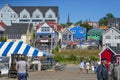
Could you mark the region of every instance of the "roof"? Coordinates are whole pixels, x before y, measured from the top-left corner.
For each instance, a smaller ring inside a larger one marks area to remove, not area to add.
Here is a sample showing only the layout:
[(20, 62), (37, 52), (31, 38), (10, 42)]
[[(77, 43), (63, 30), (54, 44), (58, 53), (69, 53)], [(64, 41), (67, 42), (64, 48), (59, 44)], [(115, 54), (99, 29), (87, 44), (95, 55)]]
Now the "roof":
[(65, 28), (64, 29), (62, 32), (63, 35), (67, 30), (67, 33), (65, 34), (69, 34), (69, 33), (73, 35), (72, 31), (71, 33), (70, 31), (67, 27)]
[(120, 18), (110, 18), (109, 20), (108, 18), (108, 23), (116, 23), (116, 19), (118, 23), (119, 21), (120, 23)]
[(103, 49), (99, 54), (99, 55), (103, 53), (106, 49), (110, 49), (115, 55), (120, 55), (120, 47), (116, 46), (105, 46), (105, 48), (103, 48)]
[(44, 23), (47, 23), (50, 27), (58, 32), (62, 31), (61, 30), (61, 25), (57, 23), (53, 22), (49, 21), (51, 22), (44, 22), (40, 23), (36, 26), (36, 30), (40, 28)]
[(120, 54), (120, 45), (119, 47), (117, 46), (118, 47), (113, 46), (109, 46), (116, 54)]
[(30, 14), (31, 16), (32, 14), (36, 9), (40, 10), (43, 14), (44, 17), (45, 15), (45, 13), (50, 9), (52, 9), (55, 13), (56, 16), (58, 16), (58, 6), (10, 6), (17, 14), (21, 14), (19, 13), (24, 9), (26, 9)]
[(25, 23), (12, 23), (12, 26), (6, 26), (6, 28), (5, 33), (8, 34), (26, 34), (29, 28), (30, 33), (31, 32), (33, 28), (33, 24)]
[(108, 29), (108, 26), (99, 26), (100, 29)]
[(0, 34), (2, 31), (2, 34), (5, 30), (6, 24), (5, 26), (4, 22), (1, 21), (0, 24)]
[(11, 56), (11, 54), (21, 54), (27, 56), (42, 56), (46, 53), (39, 50), (38, 49), (31, 46), (25, 43), (21, 42), (0, 42), (0, 56)]
[(4, 22), (1, 21), (0, 24), (1, 27), (5, 28), (5, 26), (6, 26)]
[(86, 28), (79, 26), (75, 26), (72, 28), (70, 28), (70, 30), (75, 29), (86, 29)]
[(120, 31), (115, 27), (112, 27), (110, 28), (103, 33), (104, 34), (105, 34), (111, 30), (112, 29), (119, 33), (120, 35)]
[(89, 30), (87, 34), (93, 35), (97, 34), (98, 35), (103, 35), (101, 34), (105, 31), (99, 28), (93, 28)]

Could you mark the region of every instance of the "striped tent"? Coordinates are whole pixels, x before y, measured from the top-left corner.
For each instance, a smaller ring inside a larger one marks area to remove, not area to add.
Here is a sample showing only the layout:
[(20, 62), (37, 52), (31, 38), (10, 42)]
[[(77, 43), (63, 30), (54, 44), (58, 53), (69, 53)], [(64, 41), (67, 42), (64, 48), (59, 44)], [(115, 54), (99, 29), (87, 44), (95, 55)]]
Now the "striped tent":
[(27, 56), (44, 56), (45, 53), (27, 44), (22, 42), (0, 42), (0, 56), (11, 56), (11, 54), (21, 54)]

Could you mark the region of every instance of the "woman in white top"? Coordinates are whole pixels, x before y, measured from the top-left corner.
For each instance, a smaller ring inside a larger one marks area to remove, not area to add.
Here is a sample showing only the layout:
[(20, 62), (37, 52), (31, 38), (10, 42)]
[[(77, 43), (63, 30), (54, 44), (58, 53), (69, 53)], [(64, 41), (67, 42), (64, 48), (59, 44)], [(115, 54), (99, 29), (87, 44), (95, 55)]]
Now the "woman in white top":
[(84, 61), (81, 61), (79, 65), (79, 66), (81, 73), (84, 68)]
[(86, 65), (86, 69), (88, 75), (88, 71), (90, 70), (90, 64), (87, 60)]

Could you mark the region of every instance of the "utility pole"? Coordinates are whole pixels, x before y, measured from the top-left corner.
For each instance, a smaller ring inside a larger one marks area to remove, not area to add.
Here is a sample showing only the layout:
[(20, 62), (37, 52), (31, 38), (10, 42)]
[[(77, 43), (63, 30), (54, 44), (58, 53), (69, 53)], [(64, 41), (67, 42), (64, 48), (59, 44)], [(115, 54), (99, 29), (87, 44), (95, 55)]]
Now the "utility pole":
[(52, 29), (51, 36), (51, 48), (50, 52), (52, 55), (52, 51), (53, 43), (53, 28), (50, 29)]

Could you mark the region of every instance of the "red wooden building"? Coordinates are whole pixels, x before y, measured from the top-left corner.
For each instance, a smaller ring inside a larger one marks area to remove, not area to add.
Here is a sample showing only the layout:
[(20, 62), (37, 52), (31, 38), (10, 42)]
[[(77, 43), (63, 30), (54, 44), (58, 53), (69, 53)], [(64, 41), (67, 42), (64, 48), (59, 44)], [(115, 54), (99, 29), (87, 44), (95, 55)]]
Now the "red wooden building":
[(107, 62), (111, 62), (112, 64), (113, 60), (117, 63), (118, 63), (118, 61), (120, 58), (120, 47), (111, 46), (107, 46), (104, 48), (103, 49), (99, 54), (100, 58), (101, 61), (102, 58), (106, 58), (107, 60)]

